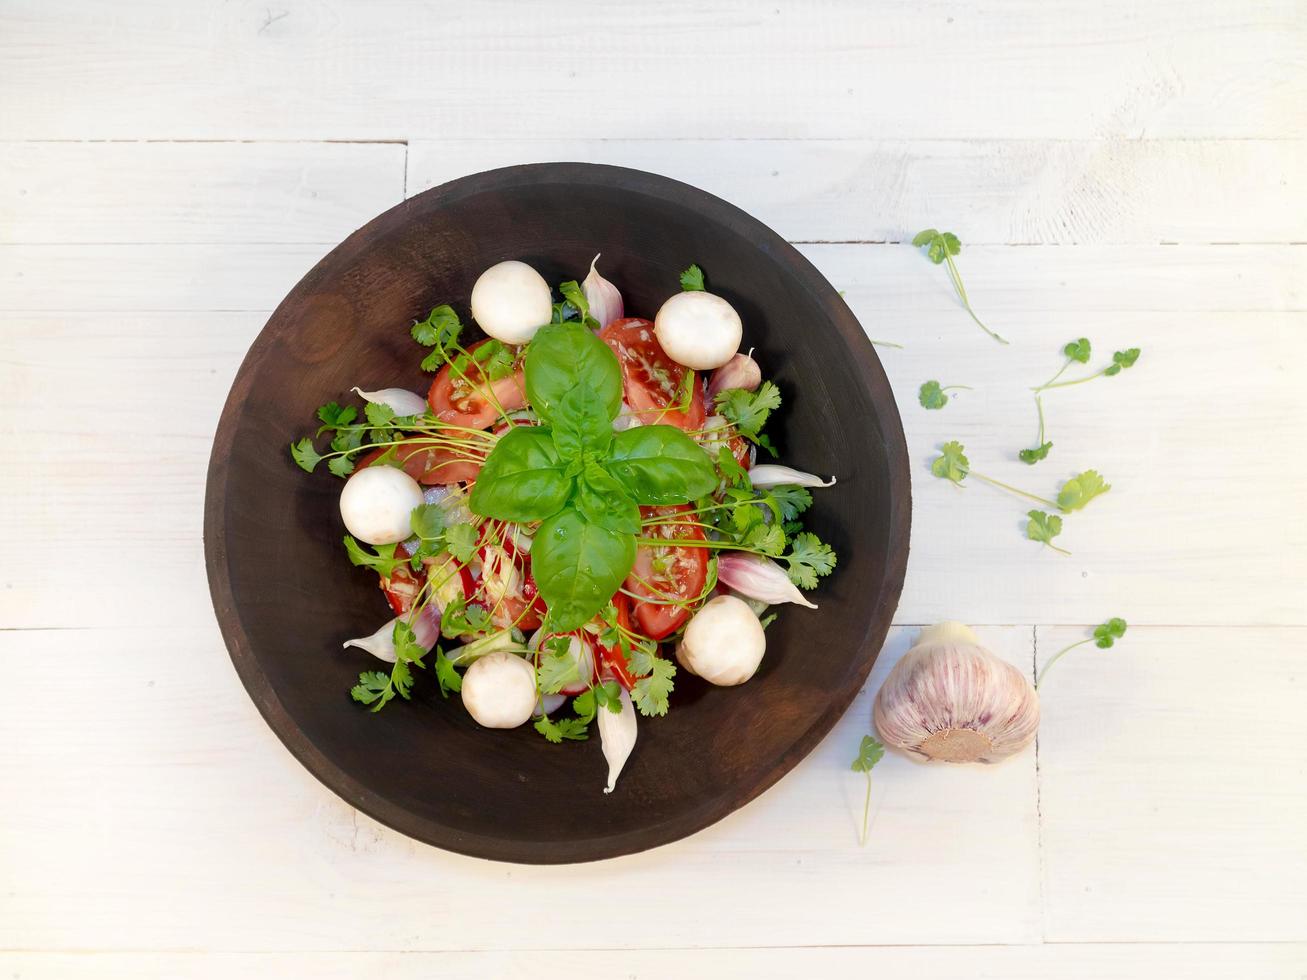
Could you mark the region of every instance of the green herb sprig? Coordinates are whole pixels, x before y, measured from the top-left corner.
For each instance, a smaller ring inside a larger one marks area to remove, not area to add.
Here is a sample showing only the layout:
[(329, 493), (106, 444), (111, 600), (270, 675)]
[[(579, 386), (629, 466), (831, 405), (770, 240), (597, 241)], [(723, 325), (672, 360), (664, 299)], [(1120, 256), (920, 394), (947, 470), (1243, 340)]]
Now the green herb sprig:
[(1112, 377), (1133, 366), (1142, 352), (1138, 347), (1114, 352), (1112, 363), (1095, 373), (1082, 378), (1059, 382), (1059, 378), (1074, 364), (1085, 364), (1090, 360), (1092, 345), (1088, 338), (1081, 337), (1064, 345), (1063, 352), (1065, 359), (1058, 371), (1045, 383), (1032, 389), (1037, 410), (1038, 422), (1038, 433), (1035, 447), (1020, 450), (1017, 457), (1031, 466), (1046, 458), (1054, 444), (1046, 439), (1046, 426), (1042, 397), (1046, 390), (1081, 384), (1099, 377)]
[(885, 746), (871, 735), (864, 735), (861, 740), (858, 754), (851, 766), (852, 771), (866, 773), (866, 793), (864, 801), (864, 810), (859, 845), (864, 847), (867, 840), (870, 799), (872, 785), (871, 772), (884, 755)]
[(973, 390), (970, 386), (956, 385), (942, 386), (937, 380), (928, 380), (919, 387), (919, 402), (923, 408), (930, 410), (942, 409), (950, 400), (946, 392), (954, 390)]
[(1071, 644), (1057, 652), (1045, 663), (1036, 680), (1035, 689), (1038, 690), (1053, 665), (1068, 652), (1091, 642), (1101, 649), (1111, 649), (1117, 640), (1121, 639), (1127, 631), (1127, 622), (1122, 618), (1114, 617), (1094, 628), (1091, 636)]
[(964, 285), (952, 257), (960, 253), (961, 243), (957, 236), (951, 232), (940, 232), (933, 228), (929, 228), (918, 233), (912, 240), (913, 247), (926, 247), (927, 257), (936, 265), (942, 264), (946, 266), (950, 280), (959, 299), (975, 323), (987, 334), (998, 342), (1006, 345), (1010, 342), (999, 335), (984, 324), (976, 314), (970, 302)]

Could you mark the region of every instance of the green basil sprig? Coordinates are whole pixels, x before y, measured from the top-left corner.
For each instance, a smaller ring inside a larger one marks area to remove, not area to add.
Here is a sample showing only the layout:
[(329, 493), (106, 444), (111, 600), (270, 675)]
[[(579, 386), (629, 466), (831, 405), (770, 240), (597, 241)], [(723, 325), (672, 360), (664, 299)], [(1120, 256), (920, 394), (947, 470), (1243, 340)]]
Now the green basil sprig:
[(710, 493), (717, 485), (717, 475), (709, 455), (680, 429), (665, 425), (643, 425), (614, 434), (612, 424), (621, 409), (622, 383), (619, 362), (608, 346), (580, 323), (564, 322), (542, 327), (528, 346), (525, 359), (525, 388), (542, 425), (514, 427), (498, 441), (478, 476), (468, 503), (474, 512), (485, 517), (517, 522), (542, 522), (531, 547), (535, 580), (549, 611), (548, 629), (560, 632), (578, 628), (602, 610), (633, 567), (640, 521), (639, 506), (687, 503)]

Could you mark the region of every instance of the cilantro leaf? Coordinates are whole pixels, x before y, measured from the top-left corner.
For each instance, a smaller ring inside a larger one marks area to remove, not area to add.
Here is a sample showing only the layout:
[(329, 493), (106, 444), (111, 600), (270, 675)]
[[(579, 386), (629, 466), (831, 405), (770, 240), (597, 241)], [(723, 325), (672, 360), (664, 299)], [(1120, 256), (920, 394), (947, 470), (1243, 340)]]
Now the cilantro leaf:
[(1091, 342), (1086, 338), (1082, 337), (1077, 340), (1067, 343), (1063, 349), (1063, 353), (1071, 360), (1080, 363), (1087, 363), (1091, 354)]
[(445, 636), (459, 636), (486, 633), (491, 629), (491, 619), (489, 611), (481, 604), (469, 605), (465, 597), (459, 596), (449, 603), (441, 614), (440, 633)]
[(956, 484), (960, 484), (970, 471), (969, 461), (964, 453), (964, 447), (959, 441), (949, 441), (942, 446), (941, 455), (932, 462), (931, 468), (932, 474), (938, 477), (948, 479)]
[(566, 740), (588, 740), (588, 722), (578, 718), (565, 718), (555, 722), (546, 715), (542, 715), (535, 723), (534, 728), (550, 742), (554, 744), (559, 744)]
[[(539, 687), (543, 694), (557, 694), (561, 689), (584, 681), (581, 675), (579, 659), (570, 655), (570, 637), (560, 636), (547, 641), (540, 655), (537, 670)], [(555, 640), (562, 642), (554, 644)]]
[(958, 298), (975, 323), (991, 337), (1001, 343), (1008, 345), (1008, 341), (991, 330), (979, 319), (971, 305), (960, 275), (952, 258), (960, 253), (961, 242), (956, 235), (950, 232), (940, 232), (932, 228), (918, 233), (912, 240), (913, 247), (926, 247), (928, 260), (937, 265), (946, 263), (950, 282)]
[(346, 477), (352, 473), (355, 465), (352, 459), (344, 456), (338, 456), (329, 460), (328, 465), (328, 469), (332, 474), (342, 478)]
[(810, 532), (804, 532), (797, 535), (791, 545), (791, 552), (784, 557), (788, 564), (788, 573), (792, 582), (801, 589), (816, 589), (818, 577), (828, 575), (835, 567), (837, 558), (832, 549)]
[[(785, 548), (785, 536), (782, 528), (775, 524), (765, 524), (760, 521), (749, 528), (743, 539), (743, 543), (750, 548), (774, 557), (779, 557)], [(793, 568), (790, 575), (793, 579)]]
[(673, 679), (676, 672), (675, 662), (663, 658), (653, 657), (650, 664), (651, 670), (649, 674), (636, 680), (630, 692), (634, 706), (645, 716), (661, 716), (666, 714), (668, 709), (668, 697), (674, 687)]
[(780, 391), (772, 381), (764, 381), (756, 391), (751, 392), (744, 389), (726, 389), (716, 394), (715, 401), (718, 411), (744, 435), (755, 440), (771, 412), (781, 405)]
[(861, 740), (858, 755), (852, 763), (851, 770), (857, 772), (870, 772), (885, 754), (885, 746), (872, 736), (864, 735)]
[(387, 404), (376, 402), (368, 402), (365, 406), (365, 414), (368, 424), (375, 427), (384, 427), (396, 417), (394, 410)]
[(728, 487), (747, 488), (751, 486), (746, 470), (741, 466), (734, 456), (726, 446), (721, 446), (718, 451), (717, 462), (719, 472)]
[(296, 464), (306, 471), (311, 473), (323, 457), (317, 453), (310, 438), (306, 437), (292, 444), (290, 448), (292, 457)]
[(795, 485), (778, 485), (770, 488), (768, 492), (779, 508), (785, 521), (791, 521), (804, 512), (810, 507), (813, 499), (811, 493), (807, 488)]
[(415, 321), (410, 330), (411, 335), (416, 342), (427, 347), (433, 347), (440, 351), (452, 345), (456, 344), (462, 329), (460, 318), (454, 309), (446, 303), (432, 309), (426, 318), (420, 321)]
[(437, 541), (442, 537), (446, 529), (446, 521), (447, 513), (444, 508), (437, 504), (428, 504), (424, 503), (413, 509), (410, 515), (410, 527), (414, 535), (424, 541)]
[(929, 380), (921, 385), (919, 391), (919, 402), (924, 409), (940, 409), (946, 405), (949, 399), (937, 380)]
[(1039, 447), (1020, 450), (1018, 454), (1019, 459), (1027, 464), (1032, 465), (1046, 458), (1053, 445), (1051, 441), (1042, 443)]
[(319, 431), (329, 428), (339, 428), (350, 424), (357, 417), (357, 409), (352, 406), (343, 407), (333, 401), (319, 407), (316, 413), (323, 426)]
[(679, 279), (681, 287), (683, 291), (705, 291), (705, 286), (704, 273), (696, 264), (692, 264), (690, 267), (681, 273)]
[(352, 699), (363, 704), (374, 704), (383, 705), (394, 696), (390, 681), (390, 675), (380, 671), (366, 671), (360, 673), (358, 682), (350, 691)]
[(1138, 348), (1131, 348), (1124, 351), (1116, 351), (1113, 355), (1113, 364), (1102, 371), (1105, 376), (1114, 376), (1122, 370), (1132, 367), (1138, 359), (1142, 350)]
[(1061, 533), (1063, 522), (1061, 517), (1039, 510), (1030, 510), (1027, 515), (1029, 519), (1026, 528), (1026, 535), (1028, 539), (1041, 542), (1063, 554), (1071, 554), (1052, 543), (1052, 539)]
[(434, 668), (442, 697), (447, 698), (451, 692), (457, 693), (461, 691), (462, 677), (457, 671), (452, 661), (441, 649), (437, 647)]
[(476, 550), (479, 537), (479, 530), (476, 525), (469, 523), (458, 523), (448, 527), (445, 532), (445, 540), (446, 548), (454, 558), (463, 563), (470, 562)]
[(1093, 634), (1097, 646), (1104, 649), (1111, 648), (1117, 639), (1123, 637), (1127, 629), (1127, 624), (1125, 620), (1115, 617), (1093, 629)]
[(367, 551), (349, 534), (342, 539), (349, 559), (352, 565), (373, 568), (382, 578), (389, 578), (397, 568), (406, 564), (408, 560), (407, 554), (396, 557), (396, 544), (376, 546), (374, 554)]
[(559, 283), (558, 289), (565, 299), (569, 303), (578, 311), (583, 319), (591, 315), (588, 301), (581, 286), (575, 281)]
[(1056, 503), (1063, 512), (1079, 511), (1098, 495), (1108, 492), (1111, 488), (1095, 470), (1087, 470), (1066, 481), (1059, 492)]

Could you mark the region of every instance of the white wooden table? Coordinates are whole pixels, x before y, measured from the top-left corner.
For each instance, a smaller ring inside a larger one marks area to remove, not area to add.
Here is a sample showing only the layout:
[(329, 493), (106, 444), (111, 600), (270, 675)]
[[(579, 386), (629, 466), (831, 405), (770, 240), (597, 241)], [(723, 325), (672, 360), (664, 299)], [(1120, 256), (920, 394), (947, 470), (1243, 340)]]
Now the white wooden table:
[[(0, 1), (0, 513), (0, 670), (0, 972), (13, 977), (807, 977), (1301, 977), (1307, 974), (1307, 610), (1303, 358), (1307, 313), (1307, 12), (1302, 0), (666, 1), (655, 4), (303, 0)], [(218, 412), (240, 358), (279, 298), (333, 243), (384, 208), (443, 179), (508, 163), (560, 159), (622, 163), (671, 175), (725, 196), (790, 237), (842, 289), (871, 336), (905, 345), (880, 352), (900, 400), (914, 467), (913, 553), (896, 627), (864, 693), (820, 748), (772, 791), (706, 832), (649, 853), (586, 867), (492, 865), (417, 845), (350, 809), (299, 767), (263, 723), (232, 671), (209, 606), (200, 536), (204, 472)], [(892, 757), (877, 770), (871, 842), (855, 845), (861, 785), (848, 768), (875, 690), (920, 623), (961, 618), (1024, 670), (1114, 614), (1132, 625), (1116, 650), (1077, 650), (1050, 676), (1038, 746), (996, 768), (930, 768)], [(945, 438), (964, 440), (975, 469), (1046, 491), (1079, 468), (1098, 467), (1114, 489), (1066, 526), (1066, 559), (1022, 539), (1023, 505), (979, 484), (960, 491), (929, 476), (928, 458)], [(1134, 371), (1048, 398), (1054, 456), (1033, 470), (1012, 458), (1035, 434), (1029, 387), (1052, 373), (1062, 343), (1083, 334), (1101, 351), (1142, 346)], [(994, 345), (959, 310), (944, 275), (903, 241), (928, 224), (957, 231), (972, 301), (1013, 346)], [(915, 388), (927, 378), (976, 386), (938, 413), (918, 408)]]

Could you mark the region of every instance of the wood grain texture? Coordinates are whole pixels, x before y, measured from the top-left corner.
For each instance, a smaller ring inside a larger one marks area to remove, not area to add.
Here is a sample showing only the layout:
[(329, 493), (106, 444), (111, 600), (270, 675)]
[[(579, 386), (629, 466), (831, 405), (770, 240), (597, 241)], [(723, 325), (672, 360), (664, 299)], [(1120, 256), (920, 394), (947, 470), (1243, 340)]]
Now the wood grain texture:
[(498, 0), (479, 4), (294, 0), (270, 7), (262, 0), (178, 3), (150, 0), (106, 6), (24, 0), (6, 4), (0, 62), (12, 68), (0, 92), (1, 137), (12, 139), (250, 139), (555, 138), (570, 128), (615, 137), (826, 137), (925, 138), (1276, 137), (1307, 135), (1307, 121), (1297, 109), (1307, 96), (1301, 61), (1307, 28), (1296, 0), (1171, 0), (1141, 5), (1131, 0), (985, 3), (849, 3), (826, 0), (757, 4), (733, 0), (615, 5), (588, 0), (545, 6)]
[[(0, 631), (0, 667), (10, 677), (28, 665), (62, 657), (67, 667), (58, 699), (24, 699), (0, 716), (0, 778), (11, 787), (0, 856), (6, 879), (0, 949), (159, 950), (445, 949), (534, 949), (961, 942), (1027, 943), (1039, 940), (1038, 839), (1033, 748), (995, 767), (940, 768), (891, 755), (875, 771), (872, 829), (867, 847), (857, 846), (864, 783), (847, 767), (870, 723), (870, 699), (916, 630), (895, 629), (858, 699), (816, 751), (765, 796), (694, 837), (644, 854), (565, 869), (505, 865), (464, 858), (416, 843), (356, 812), (319, 784), (277, 743), (232, 672), (215, 627), (206, 623), (166, 630)], [(625, 915), (659, 928), (620, 933), (594, 929), (590, 903), (556, 903), (559, 892), (621, 896)], [(1034, 652), (1030, 628), (981, 628), (980, 635), (994, 650), (1027, 670)], [(748, 915), (704, 915), (704, 910), (744, 906)], [(903, 916), (903, 907), (933, 910), (930, 916)], [(92, 711), (100, 722), (94, 729), (76, 721)], [(753, 902), (748, 896), (763, 893), (786, 901)], [(469, 914), (493, 906), (496, 915)]]
[[(1160, 941), (1307, 939), (1307, 844), (1301, 830), (1307, 823), (1307, 771), (1300, 748), (1307, 736), (1303, 666), (1307, 629), (1132, 629), (1107, 652), (1090, 645), (1068, 654), (1041, 685), (1044, 713), (1039, 744), (1047, 939), (1065, 941), (1127, 937)], [(1039, 628), (1036, 638), (1041, 662), (1066, 645), (1087, 635), (1085, 629)]]
[[(646, 169), (687, 181), (736, 203), (794, 241), (909, 241), (922, 227), (943, 222), (967, 244), (1128, 244), (1307, 241), (1307, 141), (1075, 140), (845, 140), (661, 141), (598, 139), (524, 142), (438, 139), (412, 141), (408, 156), (408, 193), (481, 169), (521, 162), (580, 160)], [(1203, 199), (1221, 199), (1220, 211), (1194, 205)]]
[(652, 980), (673, 975), (711, 976), (717, 980), (789, 980), (796, 976), (909, 976), (923, 980), (955, 980), (960, 976), (1007, 980), (1103, 980), (1155, 980), (1159, 977), (1184, 977), (1188, 980), (1226, 980), (1234, 976), (1273, 980), (1299, 980), (1307, 963), (1307, 944), (1107, 944), (838, 948), (694, 949), (540, 952), (352, 953), (330, 952), (259, 953), (123, 953), (67, 954), (0, 953), (0, 964), (25, 980), (61, 980), (84, 977), (142, 980), (228, 980), (233, 976), (269, 976), (310, 975), (321, 980), (383, 977), (400, 980), (437, 976), (444, 980), (534, 980), (544, 974), (596, 980)]

